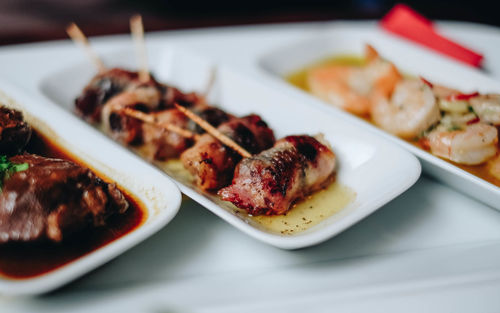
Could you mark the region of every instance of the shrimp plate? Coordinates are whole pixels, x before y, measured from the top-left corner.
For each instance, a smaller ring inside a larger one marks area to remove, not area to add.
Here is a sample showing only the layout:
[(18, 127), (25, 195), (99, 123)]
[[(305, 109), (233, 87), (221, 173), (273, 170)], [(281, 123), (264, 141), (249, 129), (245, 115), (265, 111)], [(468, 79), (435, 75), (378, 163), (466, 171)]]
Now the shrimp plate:
[[(493, 93), (500, 93), (500, 85), (478, 71), (385, 33), (381, 32), (362, 32), (355, 29), (347, 29), (337, 28), (323, 34), (286, 46), (278, 48), (263, 55), (260, 60), (260, 65), (274, 81), (296, 97), (300, 94), (308, 105), (318, 107), (332, 115), (339, 116), (363, 129), (390, 139), (407, 149), (419, 158), (426, 173), (451, 186), (495, 208), (500, 209), (500, 158), (496, 157), (497, 139), (492, 128), (479, 129), (475, 126), (462, 133), (435, 133), (433, 137), (433, 146), (436, 156), (422, 149), (418, 143), (408, 140), (439, 119), (438, 111), (432, 103), (425, 86), (408, 84), (405, 89), (421, 89), (422, 109), (420, 114), (425, 117), (425, 122), (413, 125), (414, 121), (410, 118), (419, 114), (412, 107), (405, 115), (399, 114), (400, 104), (407, 96), (400, 90), (390, 103), (382, 103), (373, 111), (380, 113), (377, 121), (367, 121), (366, 115), (360, 114), (354, 110), (337, 105), (324, 96), (315, 92), (319, 99), (303, 92), (312, 86), (298, 76), (293, 77), (293, 84), (303, 90), (299, 90), (284, 82), (284, 78), (298, 70), (317, 67), (327, 62), (331, 65), (336, 57), (344, 67), (347, 59), (356, 60), (350, 64), (364, 64), (363, 57), (366, 43), (372, 45), (384, 59), (390, 61), (398, 69), (402, 76), (424, 77), (431, 82), (467, 93), (478, 92), (482, 94)], [(464, 156), (460, 141), (469, 144), (468, 133), (482, 133), (487, 143), (481, 146), (475, 142), (470, 147), (483, 149), (478, 154), (474, 151)], [(476, 105), (477, 114), (492, 112), (488, 103), (498, 99), (484, 99), (483, 105)], [(393, 114), (398, 122), (396, 126), (383, 119), (386, 113)], [(469, 166), (486, 159), (488, 164), (483, 166)], [(490, 123), (496, 122), (492, 115), (483, 117)], [(446, 89), (438, 91), (445, 94), (450, 91)], [(447, 150), (443, 149), (443, 143), (449, 145)], [(327, 94), (331, 99), (335, 99), (335, 95)], [(345, 111), (353, 112), (359, 116), (355, 116)], [(356, 84), (353, 89), (359, 88), (360, 84)]]

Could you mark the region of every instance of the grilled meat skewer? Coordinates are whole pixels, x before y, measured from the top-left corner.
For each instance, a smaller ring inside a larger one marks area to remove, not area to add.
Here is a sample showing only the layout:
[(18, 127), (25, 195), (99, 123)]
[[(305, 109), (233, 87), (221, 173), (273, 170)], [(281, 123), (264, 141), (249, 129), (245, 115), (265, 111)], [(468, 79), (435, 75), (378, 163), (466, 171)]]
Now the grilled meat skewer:
[(295, 202), (326, 186), (331, 183), (334, 177), (336, 159), (334, 154), (329, 147), (313, 137), (302, 135), (300, 136), (289, 136), (277, 141), (273, 147), (249, 158), (245, 158), (237, 165), (232, 184), (218, 192), (222, 199), (231, 202), (240, 208), (246, 209), (250, 215), (274, 215), (286, 213)]
[[(237, 152), (221, 143), (220, 141), (209, 134), (203, 134), (194, 146), (181, 153), (181, 160), (188, 171), (195, 177), (196, 183), (201, 190), (216, 190), (229, 184), (231, 181), (236, 165), (242, 158)], [(230, 138), (242, 147), (251, 153), (257, 153), (272, 146), (275, 140), (274, 133), (258, 115), (253, 114), (240, 118), (234, 118), (218, 126), (217, 129)]]

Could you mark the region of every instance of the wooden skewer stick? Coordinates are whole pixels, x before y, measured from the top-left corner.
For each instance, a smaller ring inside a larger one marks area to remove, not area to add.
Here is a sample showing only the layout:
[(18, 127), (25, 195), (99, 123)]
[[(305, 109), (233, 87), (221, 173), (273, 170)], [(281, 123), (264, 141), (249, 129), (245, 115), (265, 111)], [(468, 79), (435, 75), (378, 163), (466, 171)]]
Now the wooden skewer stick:
[(209, 80), (208, 80), (207, 84), (204, 89), (202, 94), (201, 94), (204, 99), (206, 99), (213, 88), (217, 79), (217, 70), (214, 68), (212, 68), (210, 72)]
[(249, 152), (235, 142), (230, 138), (222, 133), (210, 124), (188, 109), (179, 105), (175, 102), (175, 107), (181, 112), (195, 122), (201, 127), (208, 133), (220, 141), (227, 146), (234, 150), (238, 153), (244, 158), (248, 158), (252, 156)]
[(183, 137), (191, 139), (198, 139), (199, 135), (185, 129), (183, 129), (175, 125), (168, 123), (163, 123), (158, 121), (155, 117), (140, 111), (129, 108), (125, 108), (121, 110), (128, 116), (135, 118), (144, 122), (150, 124), (154, 125), (177, 134)]
[(150, 75), (147, 56), (146, 47), (144, 39), (144, 30), (141, 15), (134, 15), (130, 20), (130, 28), (136, 51), (136, 54), (139, 61), (140, 68), (139, 73), (139, 80), (144, 83), (150, 81)]
[(81, 30), (75, 23), (71, 23), (66, 29), (68, 35), (74, 42), (82, 47), (85, 51), (89, 58), (94, 64), (97, 68), (100, 73), (105, 72), (106, 68), (101, 60), (91, 47), (86, 36), (85, 36)]

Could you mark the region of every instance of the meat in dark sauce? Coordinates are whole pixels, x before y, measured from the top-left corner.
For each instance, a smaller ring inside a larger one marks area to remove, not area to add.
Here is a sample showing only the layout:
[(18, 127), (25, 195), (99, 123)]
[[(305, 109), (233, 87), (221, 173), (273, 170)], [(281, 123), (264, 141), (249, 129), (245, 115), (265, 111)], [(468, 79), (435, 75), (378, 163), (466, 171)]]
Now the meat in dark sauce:
[[(143, 219), (143, 211), (131, 197), (121, 192), (115, 184), (104, 181), (85, 166), (72, 161), (72, 157), (35, 131), (31, 130), (18, 111), (11, 110), (9, 127), (18, 129), (29, 128), (30, 140), (23, 139), (23, 153), (2, 158), (3, 168), (16, 166), (21, 170), (2, 172), (0, 196), (0, 275), (16, 278), (24, 278), (39, 275), (52, 270), (120, 237), (137, 227)], [(2, 112), (10, 109), (1, 106)], [(1, 145), (6, 138), (0, 138)]]
[(21, 112), (6, 107), (0, 106), (0, 155), (12, 155), (21, 152), (28, 142), (31, 136), (31, 127), (23, 120), (23, 116)]
[(13, 242), (30, 242), (39, 240), (62, 241), (64, 237), (88, 227), (95, 227), (104, 226), (109, 215), (125, 213), (129, 205), (123, 195), (114, 184), (107, 184), (89, 170), (70, 161), (43, 157), (27, 153), (9, 158), (13, 164), (28, 164), (28, 169), (15, 173), (5, 180), (0, 197), (0, 243)]

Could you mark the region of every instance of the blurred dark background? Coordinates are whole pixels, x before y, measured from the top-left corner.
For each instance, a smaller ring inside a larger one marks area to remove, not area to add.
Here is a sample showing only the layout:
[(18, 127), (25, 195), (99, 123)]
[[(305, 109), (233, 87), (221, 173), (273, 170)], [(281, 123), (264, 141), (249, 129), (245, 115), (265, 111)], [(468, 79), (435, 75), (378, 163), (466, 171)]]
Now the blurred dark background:
[(395, 3), (404, 2), (431, 19), (462, 20), (500, 26), (499, 10), (500, 1), (485, 1), (481, 0), (467, 1), (458, 0), (436, 1), (429, 0), (411, 1), (367, 0), (344, 1), (326, 0), (309, 0), (280, 1), (274, 0), (230, 1), (148, 0), (0, 0), (0, 45), (66, 38), (64, 30), (69, 22), (76, 21), (88, 36), (128, 32), (128, 18), (135, 13), (143, 14), (146, 31), (157, 30), (182, 29), (216, 26), (241, 25), (306, 21), (323, 21), (343, 19), (378, 19), (388, 12)]

